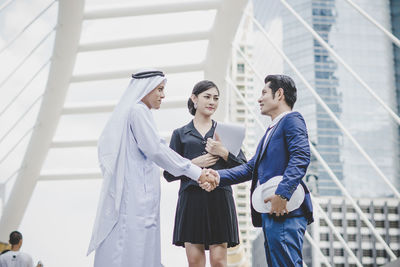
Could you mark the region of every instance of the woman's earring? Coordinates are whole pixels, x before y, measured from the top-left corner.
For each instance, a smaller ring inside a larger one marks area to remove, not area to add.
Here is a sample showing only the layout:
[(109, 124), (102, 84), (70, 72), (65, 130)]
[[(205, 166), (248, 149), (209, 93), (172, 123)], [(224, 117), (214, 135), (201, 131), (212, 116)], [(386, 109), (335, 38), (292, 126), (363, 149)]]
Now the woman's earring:
[(197, 103), (194, 103), (194, 108), (197, 109)]

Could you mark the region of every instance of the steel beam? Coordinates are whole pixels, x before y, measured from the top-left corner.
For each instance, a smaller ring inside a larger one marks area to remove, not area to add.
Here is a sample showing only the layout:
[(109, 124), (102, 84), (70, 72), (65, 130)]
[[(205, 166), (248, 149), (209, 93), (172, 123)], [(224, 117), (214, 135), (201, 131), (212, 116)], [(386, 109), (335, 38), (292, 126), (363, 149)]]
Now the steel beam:
[[(117, 103), (116, 101), (108, 101), (110, 102), (92, 103), (87, 103), (73, 104), (65, 105), (62, 111), (62, 115), (83, 114), (98, 113), (109, 112), (113, 111)], [(187, 102), (186, 98), (169, 98), (162, 101), (161, 108), (164, 109), (177, 108), (182, 107), (182, 108), (186, 107)]]
[(102, 8), (91, 9), (84, 12), (84, 20), (104, 19), (111, 18), (115, 18), (131, 16), (137, 16), (150, 15), (172, 13), (182, 12), (197, 11), (215, 9), (220, 6), (220, 0), (202, 0), (198, 1), (189, 1), (176, 3), (151, 5), (141, 6), (134, 5)]
[[(124, 69), (126, 70), (113, 71), (93, 73), (85, 74), (81, 74), (75, 75), (71, 77), (71, 82), (82, 82), (93, 81), (104, 80), (129, 78), (135, 71), (134, 69)], [(159, 69), (168, 74), (179, 73), (199, 71), (204, 71), (204, 62), (199, 63), (170, 66), (160, 66), (156, 68)]]
[(243, 12), (248, 2), (247, 0), (236, 0), (238, 1), (223, 0), (218, 8), (213, 28), (213, 33), (209, 43), (205, 64), (205, 79), (207, 79), (215, 82), (219, 88), (221, 94), (219, 106), (220, 106), (215, 115), (216, 120), (225, 121), (227, 114), (227, 107), (228, 103), (227, 99), (225, 78), (227, 74), (231, 60), (231, 46), (243, 15)]
[(195, 41), (206, 40), (210, 38), (210, 31), (200, 31), (198, 32), (193, 32), (174, 34), (153, 36), (149, 37), (143, 37), (124, 39), (107, 41), (88, 43), (81, 44), (79, 47), (78, 52), (86, 52), (104, 50), (116, 49), (134, 47), (147, 46), (164, 44), (184, 42)]

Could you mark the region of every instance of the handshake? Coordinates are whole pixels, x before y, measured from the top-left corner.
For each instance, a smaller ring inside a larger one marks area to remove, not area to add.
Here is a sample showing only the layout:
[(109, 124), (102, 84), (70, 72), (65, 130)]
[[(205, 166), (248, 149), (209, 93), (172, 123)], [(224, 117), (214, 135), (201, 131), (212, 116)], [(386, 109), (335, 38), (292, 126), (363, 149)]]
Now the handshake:
[(208, 192), (209, 192), (213, 190), (219, 185), (220, 179), (218, 172), (212, 169), (202, 169), (201, 175), (198, 180), (199, 185), (200, 187)]

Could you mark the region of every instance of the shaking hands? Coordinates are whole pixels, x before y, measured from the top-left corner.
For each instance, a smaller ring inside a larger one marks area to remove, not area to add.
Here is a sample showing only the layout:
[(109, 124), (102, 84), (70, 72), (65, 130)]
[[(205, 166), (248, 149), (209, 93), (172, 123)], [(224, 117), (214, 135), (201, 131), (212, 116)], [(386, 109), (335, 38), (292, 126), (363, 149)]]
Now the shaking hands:
[(199, 185), (200, 187), (208, 192), (209, 192), (215, 189), (219, 184), (220, 178), (218, 172), (212, 169), (203, 169), (200, 177), (198, 180)]

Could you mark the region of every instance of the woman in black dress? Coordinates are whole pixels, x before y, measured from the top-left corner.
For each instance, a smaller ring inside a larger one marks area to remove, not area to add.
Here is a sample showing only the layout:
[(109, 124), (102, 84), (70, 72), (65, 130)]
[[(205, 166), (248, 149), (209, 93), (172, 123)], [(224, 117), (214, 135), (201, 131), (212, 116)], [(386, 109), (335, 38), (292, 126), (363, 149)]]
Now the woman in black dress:
[[(239, 242), (237, 219), (234, 200), (232, 194), (231, 186), (218, 187), (210, 192), (201, 189), (196, 182), (184, 176), (176, 177), (165, 171), (164, 176), (168, 182), (177, 180), (181, 181), (176, 213), (173, 240), (174, 245), (185, 247), (188, 260), (190, 267), (204, 267), (206, 263), (205, 250), (210, 250), (210, 264), (214, 267), (227, 265), (227, 248), (236, 246)], [(236, 156), (230, 153), (221, 143), (218, 136), (214, 134), (217, 123), (211, 119), (218, 106), (219, 90), (213, 82), (205, 80), (196, 84), (188, 101), (189, 112), (194, 115), (194, 119), (184, 126), (174, 131), (171, 138), (170, 147), (182, 156), (191, 160), (195, 164), (203, 168), (211, 168), (215, 170), (230, 168), (245, 163), (246, 159), (242, 151)]]

